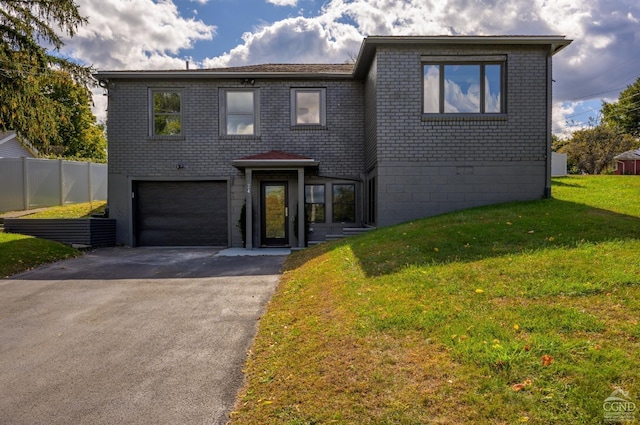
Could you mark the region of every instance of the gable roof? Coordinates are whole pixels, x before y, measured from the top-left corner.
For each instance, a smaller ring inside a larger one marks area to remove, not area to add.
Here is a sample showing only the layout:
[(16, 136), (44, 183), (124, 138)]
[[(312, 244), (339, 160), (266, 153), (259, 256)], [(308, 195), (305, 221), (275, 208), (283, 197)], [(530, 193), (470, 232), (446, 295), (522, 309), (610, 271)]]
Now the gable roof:
[(616, 160), (640, 160), (640, 149), (636, 149), (634, 150), (630, 150), (616, 156), (614, 156), (615, 161)]
[(29, 143), (24, 143), (22, 139), (20, 139), (16, 132), (0, 132), (0, 157), (9, 158), (15, 158), (26, 157), (33, 158), (37, 156), (37, 150)]

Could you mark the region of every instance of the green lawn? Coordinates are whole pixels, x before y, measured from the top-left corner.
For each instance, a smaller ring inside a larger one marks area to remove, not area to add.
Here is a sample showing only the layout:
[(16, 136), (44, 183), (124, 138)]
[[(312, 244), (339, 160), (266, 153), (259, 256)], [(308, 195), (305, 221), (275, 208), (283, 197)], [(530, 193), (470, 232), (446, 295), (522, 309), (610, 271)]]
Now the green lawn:
[(232, 414), (232, 424), (324, 424), (523, 423), (548, 424), (603, 423), (603, 402), (617, 387), (627, 391), (638, 406), (640, 392), (640, 178), (632, 176), (554, 178), (552, 199), (479, 208), (401, 224), (334, 243), (328, 243), (290, 255), (279, 287), (263, 318), (246, 367), (247, 383)]
[[(57, 242), (16, 234), (0, 233), (0, 279), (40, 265), (80, 255), (80, 251)], [(26, 216), (23, 218), (77, 218), (88, 217), (92, 214), (100, 213), (105, 209), (106, 201), (89, 202), (49, 208), (44, 211)]]
[(32, 237), (18, 234), (0, 233), (0, 278), (4, 278), (9, 276), (35, 267), (44, 264), (67, 258), (78, 256), (80, 251), (57, 242)]
[(86, 218), (91, 217), (92, 214), (98, 214), (103, 213), (106, 206), (106, 201), (96, 201), (91, 202), (72, 204), (48, 208), (43, 211), (25, 216), (22, 218), (39, 218), (43, 219), (62, 218)]

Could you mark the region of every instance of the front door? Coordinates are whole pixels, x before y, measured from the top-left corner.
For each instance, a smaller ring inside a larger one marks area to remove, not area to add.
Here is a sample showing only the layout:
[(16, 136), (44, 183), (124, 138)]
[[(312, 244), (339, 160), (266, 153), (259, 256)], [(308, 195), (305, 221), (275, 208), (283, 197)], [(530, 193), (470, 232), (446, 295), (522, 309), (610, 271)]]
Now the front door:
[(266, 246), (285, 246), (289, 244), (288, 235), (288, 211), (287, 182), (262, 182), (261, 187), (261, 245)]

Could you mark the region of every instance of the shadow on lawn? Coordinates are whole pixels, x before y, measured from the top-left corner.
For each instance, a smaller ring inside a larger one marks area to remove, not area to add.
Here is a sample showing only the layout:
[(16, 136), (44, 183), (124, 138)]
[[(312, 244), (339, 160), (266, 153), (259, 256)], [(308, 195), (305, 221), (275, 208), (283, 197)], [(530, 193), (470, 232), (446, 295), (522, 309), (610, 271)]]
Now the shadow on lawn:
[(554, 178), (553, 181), (553, 186), (559, 186), (575, 188), (586, 189), (586, 187), (582, 185), (574, 183), (576, 182), (573, 179), (573, 183), (569, 183), (561, 180), (563, 178)]
[(371, 277), (394, 273), (406, 267), (457, 262), (471, 262), (489, 258), (516, 254), (544, 249), (565, 248), (569, 249), (583, 243), (597, 243), (615, 240), (640, 240), (640, 218), (580, 204), (552, 199), (538, 201), (504, 204), (470, 209), (378, 229), (369, 233), (318, 246), (300, 253), (300, 257), (294, 257), (287, 264), (289, 269), (295, 268), (314, 257), (320, 256), (329, 251), (346, 247), (352, 251), (364, 273)]

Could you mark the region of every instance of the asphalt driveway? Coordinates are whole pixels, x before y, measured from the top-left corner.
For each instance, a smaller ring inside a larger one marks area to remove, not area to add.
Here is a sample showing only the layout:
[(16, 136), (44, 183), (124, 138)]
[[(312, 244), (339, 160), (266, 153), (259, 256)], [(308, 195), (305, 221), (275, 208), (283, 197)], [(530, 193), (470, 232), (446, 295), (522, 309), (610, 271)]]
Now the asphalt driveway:
[(90, 252), (79, 258), (59, 262), (0, 281), (0, 424), (225, 424), (243, 380), (242, 369), (260, 317), (278, 282), (284, 256), (220, 257), (211, 249), (174, 249), (110, 248)]

